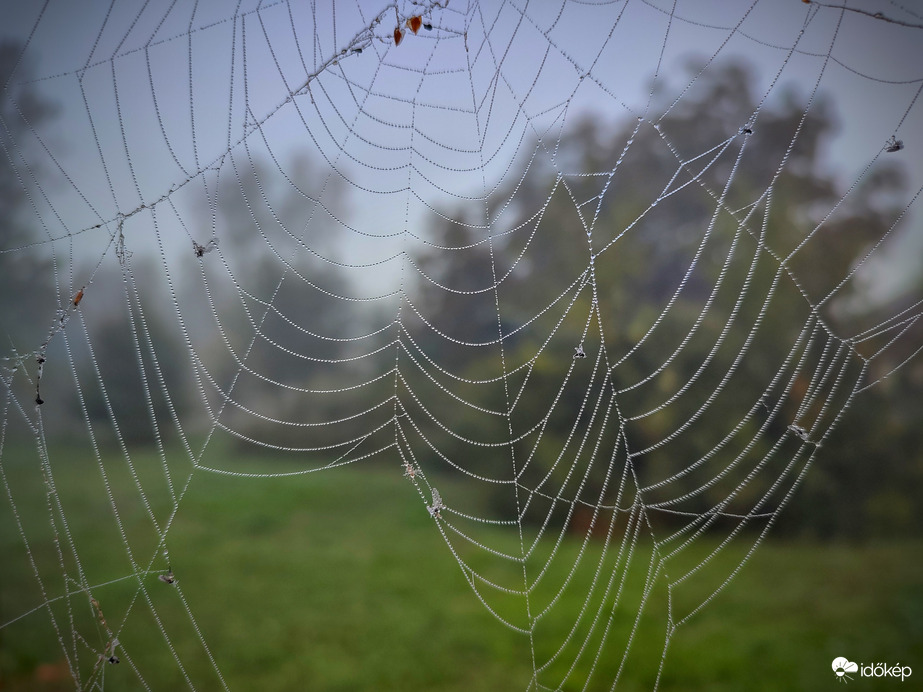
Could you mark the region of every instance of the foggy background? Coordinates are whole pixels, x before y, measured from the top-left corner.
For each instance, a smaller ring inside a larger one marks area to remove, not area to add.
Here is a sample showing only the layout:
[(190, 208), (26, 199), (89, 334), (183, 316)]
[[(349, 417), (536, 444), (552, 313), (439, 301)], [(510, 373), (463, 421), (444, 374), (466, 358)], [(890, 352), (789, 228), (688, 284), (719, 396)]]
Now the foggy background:
[[(896, 4), (870, 2), (830, 3), (628, 3), (519, 5), (242, 3), (232, 11), (225, 3), (6, 4), (1, 47), (0, 328), (4, 342), (4, 443), (10, 516), (11, 585), (2, 620), (8, 622), (60, 592), (36, 590), (19, 545), (51, 546), (69, 517), (101, 517), (72, 534), (92, 536), (101, 523), (113, 546), (141, 555), (75, 585), (172, 568), (166, 538), (187, 490), (237, 477), (255, 483), (341, 466), (413, 468), (414, 503), (431, 505), (434, 486), (465, 516), (599, 546), (634, 529), (611, 508), (643, 496), (653, 509), (646, 525), (655, 537), (707, 527), (717, 539), (740, 532), (746, 545), (772, 538), (872, 545), (918, 539), (923, 513), (923, 425), (920, 306), (923, 289), (923, 228), (919, 211), (923, 19)], [(45, 515), (12, 521), (58, 473), (71, 473), (82, 458), (98, 460), (91, 483)], [(39, 662), (15, 651), (5, 659), (16, 680), (34, 680)], [(633, 473), (634, 490), (619, 496), (607, 472), (609, 456)], [(428, 27), (394, 45), (393, 25), (419, 11)], [(118, 508), (150, 517), (150, 526), (124, 531)], [(612, 389), (618, 412), (607, 418), (592, 409)], [(471, 535), (486, 546), (502, 540), (472, 520)], [(726, 576), (702, 578), (700, 600)], [(522, 576), (483, 570), (507, 586)], [(791, 435), (792, 423), (808, 428), (806, 445)], [(18, 624), (31, 634), (43, 630), (31, 616)], [(72, 633), (100, 621), (95, 610)], [(884, 152), (892, 134), (904, 147)]]

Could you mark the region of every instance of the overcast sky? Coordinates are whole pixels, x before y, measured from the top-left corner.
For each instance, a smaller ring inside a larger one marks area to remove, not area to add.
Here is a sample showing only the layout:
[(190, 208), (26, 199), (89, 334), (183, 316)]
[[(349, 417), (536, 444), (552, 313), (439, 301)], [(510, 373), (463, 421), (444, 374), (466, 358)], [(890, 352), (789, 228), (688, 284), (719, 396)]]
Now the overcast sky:
[[(900, 159), (909, 167), (911, 196), (923, 182), (923, 101), (917, 98), (923, 79), (923, 30), (853, 12), (792, 0), (755, 2), (676, 2), (663, 1), (591, 4), (538, 2), (482, 6), (453, 1), (423, 14), (434, 29), (392, 44), (396, 17), (412, 14), (411, 3), (398, 3), (369, 34), (363, 31), (386, 4), (369, 2), (328, 3), (243, 2), (238, 6), (216, 1), (81, 3), (53, 0), (46, 4), (5, 2), (3, 33), (28, 44), (21, 63), (43, 95), (59, 104), (60, 115), (39, 132), (43, 144), (28, 150), (44, 172), (60, 168), (39, 211), (48, 235), (58, 237), (114, 219), (143, 205), (160, 204), (170, 190), (181, 218), (160, 223), (187, 248), (189, 228), (209, 217), (201, 211), (219, 167), (223, 176), (233, 176), (231, 161), (276, 160), (285, 172), (296, 153), (327, 161), (348, 184), (340, 262), (364, 264), (390, 258), (432, 218), (432, 208), (479, 195), (510, 174), (509, 165), (532, 135), (555, 138), (585, 110), (613, 119), (645, 115), (652, 79), (679, 95), (690, 77), (681, 67), (690, 55), (745, 61), (759, 69), (761, 95), (782, 68), (779, 84), (793, 84), (808, 95), (822, 73), (820, 90), (835, 101), (840, 127), (828, 156), (845, 190), (894, 133), (907, 143)], [(920, 214), (913, 208), (899, 230), (903, 239), (887, 252), (888, 270), (877, 272), (882, 288), (915, 272), (923, 251)], [(907, 23), (923, 24), (923, 19), (889, 2), (850, 1), (849, 6)], [(150, 238), (140, 214), (125, 224), (127, 244), (142, 252)], [(76, 244), (90, 258), (105, 250), (112, 225)], [(396, 260), (376, 268), (378, 277), (395, 273)]]

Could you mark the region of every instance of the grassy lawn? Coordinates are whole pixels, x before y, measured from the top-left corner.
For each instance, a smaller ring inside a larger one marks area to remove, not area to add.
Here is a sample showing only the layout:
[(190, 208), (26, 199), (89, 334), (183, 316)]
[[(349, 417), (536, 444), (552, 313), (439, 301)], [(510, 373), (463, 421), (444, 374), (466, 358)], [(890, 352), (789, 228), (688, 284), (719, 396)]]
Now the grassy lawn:
[[(133, 576), (92, 590), (110, 627), (120, 633), (122, 664), (105, 667), (105, 687), (120, 690), (143, 689), (139, 675), (152, 690), (187, 689), (221, 689), (221, 683), (195, 629), (199, 629), (228, 687), (238, 690), (524, 690), (532, 672), (528, 639), (498, 623), (477, 600), (411, 484), (394, 467), (375, 464), (278, 479), (244, 479), (196, 472), (169, 534), (169, 559), (177, 578), (173, 587), (157, 580), (165, 561), (154, 562), (140, 592)], [(923, 678), (923, 544), (827, 545), (769, 541), (761, 546), (725, 590), (677, 631), (670, 644), (660, 690), (729, 690), (833, 689), (832, 658), (910, 665)], [(52, 456), (54, 477), (67, 525), (57, 520), (59, 555), (49, 517), (48, 496), (33, 454), (5, 452), (2, 464), (48, 599), (64, 592), (63, 571), (76, 574), (76, 561), (67, 548), (73, 541), (89, 584), (100, 584), (132, 573), (120, 533), (119, 524), (143, 570), (157, 546), (147, 508), (163, 523), (171, 506), (160, 459), (151, 453), (131, 456), (147, 500), (143, 502), (123, 460), (115, 457), (103, 465), (121, 517), (116, 523), (98, 464), (91, 457), (60, 450)], [(58, 600), (16, 620), (43, 600), (4, 488), (0, 512), (0, 624), (0, 684), (1, 690), (74, 690), (49, 611), (55, 615), (64, 647), (79, 659), (84, 681), (105, 641), (85, 594)], [(651, 689), (663, 642), (666, 600), (656, 597), (645, 612), (633, 649), (638, 655), (621, 675), (619, 690)], [(552, 651), (582, 599), (579, 587), (565, 594), (544, 620), (536, 649), (540, 659)], [(719, 584), (740, 558), (732, 552), (708, 564)], [(897, 689), (898, 681), (856, 678), (850, 689)], [(705, 557), (716, 542), (703, 539), (689, 550), (693, 564)], [(574, 561), (580, 546), (569, 539), (560, 547), (563, 568)], [(620, 662), (610, 655), (598, 663), (610, 682)], [(438, 485), (447, 498), (468, 492), (440, 478)], [(647, 563), (651, 546), (639, 543), (637, 561)], [(624, 636), (631, 624), (625, 621), (614, 628), (613, 637)], [(178, 486), (183, 466), (170, 462)], [(632, 604), (640, 592), (629, 586), (626, 596)], [(687, 606), (675, 599), (675, 613)], [(602, 548), (593, 543), (590, 557)]]

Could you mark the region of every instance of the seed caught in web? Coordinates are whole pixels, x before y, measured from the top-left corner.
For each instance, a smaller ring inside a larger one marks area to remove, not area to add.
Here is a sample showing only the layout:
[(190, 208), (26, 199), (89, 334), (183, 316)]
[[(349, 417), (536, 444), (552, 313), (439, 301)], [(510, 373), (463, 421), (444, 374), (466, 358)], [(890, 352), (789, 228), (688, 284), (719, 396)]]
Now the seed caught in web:
[(408, 28), (416, 35), (422, 25), (422, 18), (419, 16), (413, 16), (408, 18), (405, 23)]
[(576, 359), (582, 358), (586, 358), (586, 354), (583, 349), (583, 345), (582, 343), (575, 348), (575, 352), (573, 358)]
[(402, 40), (404, 35), (400, 28), (396, 27), (393, 33), (395, 46), (399, 46)]
[(73, 306), (76, 308), (82, 300), (84, 295), (84, 288), (79, 289), (73, 299)]
[(887, 141), (885, 147), (885, 151), (889, 153), (893, 153), (901, 150), (904, 148), (904, 144), (902, 140), (898, 140), (893, 134)]
[(164, 574), (158, 575), (158, 579), (163, 582), (167, 584), (173, 584), (175, 580), (175, 577), (172, 571), (172, 569), (168, 569), (168, 572)]
[(428, 511), (432, 517), (436, 518), (440, 517), (442, 511), (445, 507), (442, 501), (442, 499), (437, 489), (432, 488), (432, 493), (433, 497), (432, 504), (427, 506)]

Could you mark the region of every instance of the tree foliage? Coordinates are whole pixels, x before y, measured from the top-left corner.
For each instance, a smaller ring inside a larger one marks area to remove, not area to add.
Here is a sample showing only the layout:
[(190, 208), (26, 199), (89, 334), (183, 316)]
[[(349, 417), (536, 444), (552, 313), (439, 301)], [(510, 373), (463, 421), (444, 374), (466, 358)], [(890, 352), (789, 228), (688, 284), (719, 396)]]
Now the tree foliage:
[[(827, 162), (825, 148), (837, 125), (831, 101), (817, 97), (809, 107), (794, 91), (759, 109), (748, 68), (732, 64), (703, 73), (690, 93), (657, 121), (634, 121), (613, 125), (589, 116), (557, 142), (537, 140), (524, 177), (496, 191), (482, 208), (461, 213), (438, 228), (432, 247), (418, 258), (421, 297), (414, 306), (421, 319), (410, 330), (413, 343), (452, 377), (469, 382), (467, 405), (449, 402), (439, 411), (465, 439), (492, 446), (514, 438), (513, 447), (491, 446), (472, 464), (478, 474), (509, 483), (516, 474), (523, 489), (517, 506), (535, 521), (577, 521), (551, 499), (569, 486), (591, 507), (612, 494), (614, 464), (626, 463), (619, 430), (630, 445), (632, 471), (644, 492), (644, 502), (687, 512), (748, 511), (768, 492), (764, 512), (776, 505), (798, 476), (768, 452), (790, 424), (824, 414), (819, 403), (800, 406), (811, 382), (802, 372), (783, 399), (777, 382), (756, 415), (742, 419), (803, 337), (802, 328), (822, 320), (831, 348), (853, 333), (857, 303), (851, 283), (840, 282), (896, 219), (903, 178), (897, 165), (880, 164), (845, 198)], [(918, 509), (887, 502), (899, 477), (920, 485), (920, 431), (859, 399), (858, 410), (874, 424), (837, 429), (837, 446), (821, 450), (785, 530), (851, 533), (858, 526), (908, 529), (920, 520)], [(445, 460), (472, 453), (469, 443), (434, 430), (431, 441)], [(496, 493), (497, 509), (514, 512), (511, 485), (500, 484)], [(869, 448), (880, 449), (875, 483), (863, 473)], [(592, 409), (601, 387), (615, 392), (610, 411)], [(589, 460), (594, 439), (603, 441), (585, 479), (573, 469)], [(906, 390), (897, 392), (902, 407), (914, 397)], [(744, 431), (729, 440), (723, 439), (739, 422)], [(854, 499), (846, 504), (827, 501), (837, 495)], [(577, 346), (585, 348), (587, 359), (574, 359)], [(774, 408), (762, 435), (755, 434)], [(458, 342), (447, 345), (437, 332)], [(755, 467), (754, 479), (740, 482)]]

